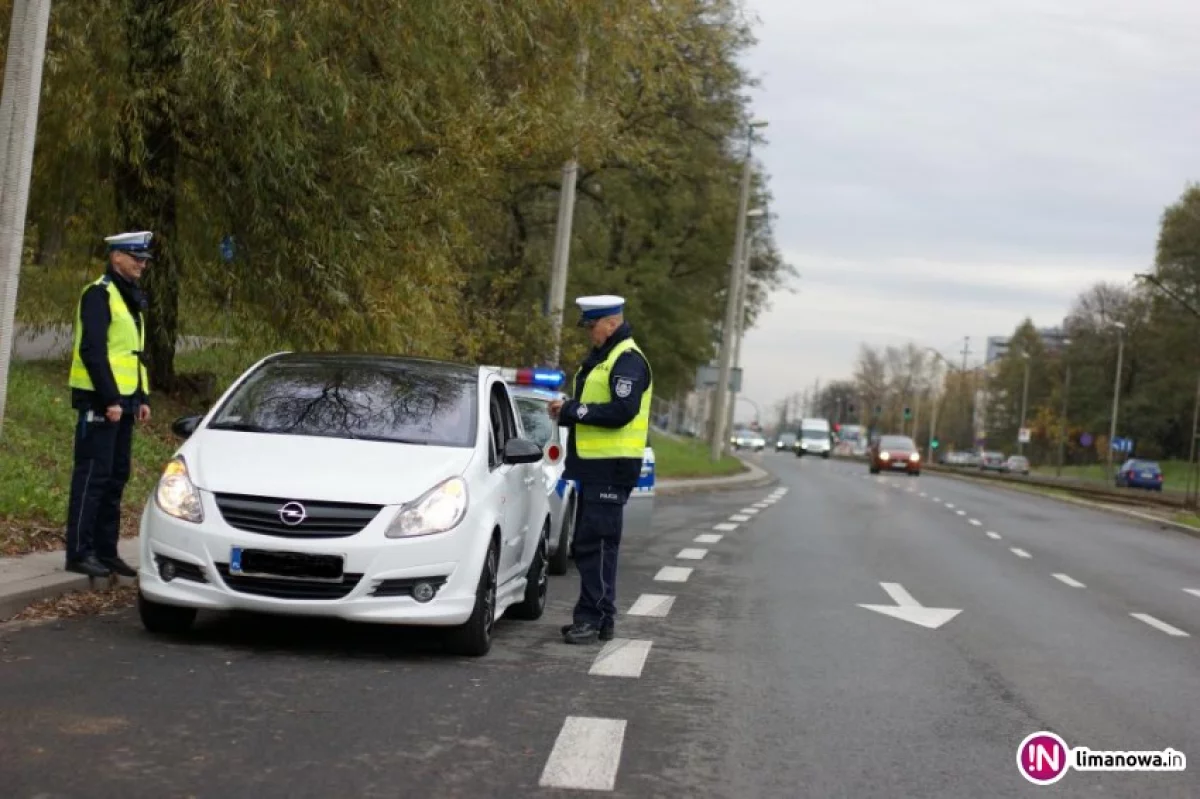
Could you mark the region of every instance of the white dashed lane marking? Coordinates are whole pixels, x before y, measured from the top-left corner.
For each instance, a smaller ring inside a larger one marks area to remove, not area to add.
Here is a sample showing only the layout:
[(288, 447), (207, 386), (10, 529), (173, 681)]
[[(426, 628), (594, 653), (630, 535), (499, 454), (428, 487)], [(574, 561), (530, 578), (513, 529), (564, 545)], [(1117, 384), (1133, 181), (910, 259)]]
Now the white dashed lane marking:
[(749, 507), (741, 509), (740, 513), (747, 515), (756, 515), (761, 511), (756, 507)]
[(1183, 591), (1200, 599), (1200, 589), (1185, 588)]
[(1134, 618), (1169, 635), (1177, 637), (1189, 637), (1189, 634), (1148, 614), (1140, 613), (1131, 613), (1130, 615)]
[(626, 720), (568, 716), (564, 722), (539, 781), (539, 786), (546, 787), (585, 790), (614, 790), (626, 726)]
[(603, 676), (633, 678), (640, 677), (652, 646), (652, 641), (641, 639), (628, 639), (617, 638), (607, 642), (596, 658), (588, 674), (595, 676)]
[(737, 514), (730, 517), (730, 521), (742, 523), (750, 521), (751, 517), (750, 515), (741, 514)]
[(722, 540), (724, 536), (720, 534), (706, 534), (697, 535), (694, 539), (694, 543), (709, 544), (717, 544)]
[(1085, 588), (1086, 586), (1068, 575), (1061, 573), (1054, 573), (1053, 577), (1068, 586), (1075, 588)]
[(692, 568), (684, 567), (667, 566), (661, 568), (654, 578), (655, 581), (665, 582), (680, 583), (687, 582), (693, 570)]
[(944, 503), (946, 508), (949, 509), (954, 509), (955, 505), (951, 503), (947, 502), (948, 503)]
[(991, 531), (987, 531), (986, 535), (990, 538), (994, 540), (1001, 540), (1001, 535), (995, 532)]
[(979, 520), (972, 518), (968, 520), (971, 525), (974, 526), (981, 526), (982, 523)]
[(700, 560), (704, 558), (709, 550), (700, 548), (685, 548), (680, 550), (676, 557), (679, 559), (692, 560)]
[(956, 511), (956, 514), (960, 516), (965, 516), (966, 512), (965, 511), (960, 509)]
[(739, 525), (735, 523), (721, 523), (714, 525), (713, 529), (718, 531), (725, 532), (731, 532), (737, 529)]
[(767, 509), (765, 508), (769, 507), (768, 503), (761, 502), (755, 504), (753, 508), (760, 510)]
[(929, 496), (925, 493), (923, 492), (919, 494), (921, 498), (926, 498)]
[(1022, 549), (1016, 548), (1011, 548), (1010, 551), (1018, 557), (1027, 559), (1031, 557), (1030, 553)]
[(641, 594), (628, 611), (629, 616), (639, 616), (663, 618), (667, 616), (672, 608), (676, 597), (671, 595), (649, 594)]

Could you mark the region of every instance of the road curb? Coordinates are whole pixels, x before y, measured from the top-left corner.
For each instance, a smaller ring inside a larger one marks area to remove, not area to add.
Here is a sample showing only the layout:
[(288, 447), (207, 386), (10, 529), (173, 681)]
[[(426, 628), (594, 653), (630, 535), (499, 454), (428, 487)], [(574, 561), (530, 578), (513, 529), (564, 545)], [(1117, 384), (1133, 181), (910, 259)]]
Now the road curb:
[[(58, 597), (74, 592), (106, 589), (114, 585), (113, 578), (92, 578), (63, 570), (61, 566), (62, 551), (48, 553), (35, 553), (31, 556), (3, 559), (0, 570), (0, 622), (6, 621), (19, 613), (31, 604), (39, 600)], [(120, 554), (134, 569), (138, 566), (136, 538), (121, 540)], [(118, 585), (136, 585), (136, 578), (116, 578)], [(44, 563), (49, 556), (58, 564), (52, 568), (45, 568)], [(38, 562), (27, 560), (31, 557), (36, 558)]]
[(659, 481), (655, 488), (655, 495), (675, 496), (706, 491), (718, 491), (756, 488), (770, 485), (778, 481), (775, 476), (756, 464), (739, 458), (742, 464), (747, 467), (747, 471), (736, 475), (716, 478), (677, 478)]
[(1045, 493), (1034, 488), (1015, 485), (999, 480), (982, 480), (949, 471), (939, 471), (929, 473), (977, 485), (990, 485), (1014, 492), (1037, 496), (1102, 512), (1128, 517), (1158, 526), (1163, 529), (1171, 529), (1179, 531), (1196, 538), (1200, 538), (1200, 529), (1148, 514), (1112, 505), (1077, 498)]

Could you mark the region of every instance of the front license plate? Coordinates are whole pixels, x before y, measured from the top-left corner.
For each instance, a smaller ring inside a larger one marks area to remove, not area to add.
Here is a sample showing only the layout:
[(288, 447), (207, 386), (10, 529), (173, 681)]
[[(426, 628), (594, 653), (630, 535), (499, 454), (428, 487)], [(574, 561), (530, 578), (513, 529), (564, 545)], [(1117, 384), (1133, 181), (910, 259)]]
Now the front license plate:
[(903, 462), (895, 462), (891, 465), (893, 469), (907, 469), (907, 463)]
[(230, 564), (230, 573), (234, 575), (268, 577), (283, 579), (311, 580), (339, 582), (343, 579), (343, 556), (337, 555), (285, 552), (249, 549), (231, 547)]

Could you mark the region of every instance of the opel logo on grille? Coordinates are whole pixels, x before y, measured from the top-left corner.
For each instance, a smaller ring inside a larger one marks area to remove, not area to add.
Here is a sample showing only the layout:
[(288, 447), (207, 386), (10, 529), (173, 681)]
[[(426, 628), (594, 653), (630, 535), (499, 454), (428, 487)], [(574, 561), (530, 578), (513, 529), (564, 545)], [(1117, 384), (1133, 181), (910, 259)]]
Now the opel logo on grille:
[(287, 503), (280, 508), (278, 512), (280, 519), (285, 525), (294, 526), (301, 524), (307, 517), (306, 510), (303, 505), (298, 502), (293, 501)]

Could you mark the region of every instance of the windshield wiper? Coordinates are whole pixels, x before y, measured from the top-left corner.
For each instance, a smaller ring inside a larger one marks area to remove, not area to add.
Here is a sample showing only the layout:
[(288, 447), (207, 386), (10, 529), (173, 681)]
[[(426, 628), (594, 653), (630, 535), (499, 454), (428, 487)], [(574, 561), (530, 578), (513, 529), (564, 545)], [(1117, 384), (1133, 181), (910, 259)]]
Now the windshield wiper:
[(276, 432), (251, 423), (241, 422), (226, 422), (222, 423), (215, 423), (208, 425), (209, 429), (246, 432), (267, 433), (272, 433)]

